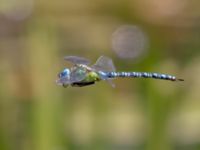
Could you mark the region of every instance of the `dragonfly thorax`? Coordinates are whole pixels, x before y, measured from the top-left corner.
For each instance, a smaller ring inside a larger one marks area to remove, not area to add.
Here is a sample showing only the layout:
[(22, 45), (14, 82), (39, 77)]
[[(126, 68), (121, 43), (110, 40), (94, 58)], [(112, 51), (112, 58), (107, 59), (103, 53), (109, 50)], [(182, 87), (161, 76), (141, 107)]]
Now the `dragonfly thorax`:
[(84, 68), (88, 71), (92, 71), (92, 68), (86, 65), (83, 64), (79, 64), (76, 66)]

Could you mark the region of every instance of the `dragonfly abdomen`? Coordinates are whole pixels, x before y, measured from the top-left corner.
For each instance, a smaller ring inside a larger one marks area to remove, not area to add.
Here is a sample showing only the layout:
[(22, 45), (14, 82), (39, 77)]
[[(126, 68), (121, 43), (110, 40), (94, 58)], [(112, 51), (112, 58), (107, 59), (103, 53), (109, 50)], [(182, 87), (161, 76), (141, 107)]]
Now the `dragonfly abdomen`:
[(173, 81), (180, 80), (178, 81), (183, 81), (183, 79), (177, 79), (175, 76), (171, 75), (158, 73), (142, 72), (107, 72), (107, 77), (109, 78), (124, 77), (140, 78), (149, 78), (160, 79)]

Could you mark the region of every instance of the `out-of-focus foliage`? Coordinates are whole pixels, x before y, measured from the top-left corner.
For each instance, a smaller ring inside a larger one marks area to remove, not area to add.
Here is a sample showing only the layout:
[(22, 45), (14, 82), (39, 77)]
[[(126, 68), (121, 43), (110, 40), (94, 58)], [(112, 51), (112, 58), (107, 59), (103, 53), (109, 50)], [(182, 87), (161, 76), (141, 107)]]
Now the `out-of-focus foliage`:
[[(195, 150), (200, 149), (200, 96), (199, 92), (200, 86), (200, 24), (199, 20), (200, 14), (200, 2), (196, 0), (113, 0), (106, 1), (98, 0), (60, 0), (56, 1), (42, 0), (1, 0), (0, 5), (0, 149), (5, 150), (91, 150), (129, 150), (133, 149), (140, 150)], [(113, 88), (103, 81), (92, 86), (81, 88), (64, 88), (56, 86), (55, 81), (58, 72), (68, 65), (62, 58), (66, 55), (75, 55), (89, 58), (94, 62), (101, 54), (112, 58), (118, 70), (131, 71), (153, 71), (173, 74), (184, 78), (186, 82), (178, 83), (149, 79), (116, 79), (116, 88)], [(129, 59), (120, 59), (112, 49), (112, 34), (122, 25), (131, 25), (139, 27), (148, 38), (148, 49), (139, 58)]]

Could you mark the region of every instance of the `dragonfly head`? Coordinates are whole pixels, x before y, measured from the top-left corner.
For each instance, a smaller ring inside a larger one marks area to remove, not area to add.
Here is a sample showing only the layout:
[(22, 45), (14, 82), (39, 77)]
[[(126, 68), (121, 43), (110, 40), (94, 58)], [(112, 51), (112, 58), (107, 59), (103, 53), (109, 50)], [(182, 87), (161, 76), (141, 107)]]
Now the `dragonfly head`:
[(56, 83), (59, 85), (63, 85), (61, 86), (67, 87), (69, 83), (70, 77), (70, 73), (71, 73), (69, 68), (66, 68), (58, 74), (58, 80), (57, 78)]
[(57, 77), (61, 78), (65, 78), (70, 76), (70, 69), (66, 68), (65, 69), (57, 75), (59, 76)]

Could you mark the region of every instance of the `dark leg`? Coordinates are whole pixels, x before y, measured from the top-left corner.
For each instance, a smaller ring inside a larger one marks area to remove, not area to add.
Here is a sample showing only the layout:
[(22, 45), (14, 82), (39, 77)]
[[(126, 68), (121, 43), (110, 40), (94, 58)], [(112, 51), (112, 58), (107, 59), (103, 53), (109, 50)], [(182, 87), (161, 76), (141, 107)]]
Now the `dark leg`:
[(95, 83), (96, 82), (79, 82), (75, 83), (72, 83), (71, 86), (77, 87), (81, 87), (91, 85)]

